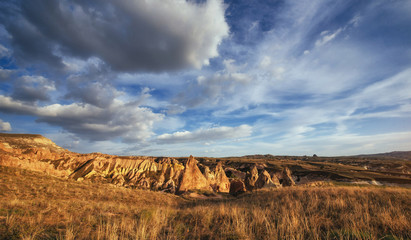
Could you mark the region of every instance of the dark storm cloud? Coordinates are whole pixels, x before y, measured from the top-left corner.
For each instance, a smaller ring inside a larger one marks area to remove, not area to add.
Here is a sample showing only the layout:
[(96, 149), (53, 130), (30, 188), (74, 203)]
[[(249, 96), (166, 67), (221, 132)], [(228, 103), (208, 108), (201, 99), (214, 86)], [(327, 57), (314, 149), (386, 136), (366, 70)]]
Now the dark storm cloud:
[[(16, 59), (21, 63), (25, 64), (40, 63), (44, 63), (58, 68), (63, 66), (60, 57), (53, 55), (53, 48), (54, 44), (51, 43), (49, 39), (40, 33), (37, 28), (23, 18), (11, 17), (1, 21), (5, 23), (6, 29), (11, 36), (11, 44), (13, 48), (13, 54)], [(18, 12), (13, 14), (19, 14)]]
[[(57, 66), (62, 64), (62, 56), (72, 56), (84, 59), (91, 57), (97, 57), (101, 59), (115, 70), (124, 71), (162, 71), (207, 65), (209, 58), (218, 56), (217, 47), (223, 38), (228, 35), (228, 26), (225, 21), (223, 4), (218, 0), (211, 0), (203, 4), (198, 4), (182, 1), (133, 1), (129, 0), (109, 1), (48, 1), (33, 0), (22, 1), (14, 5), (12, 9), (2, 14), (2, 18), (5, 23), (5, 27), (12, 37), (12, 45), (18, 58), (28, 60), (38, 60)], [(3, 3), (2, 8), (7, 7)]]
[(0, 82), (2, 82), (9, 81), (10, 79), (10, 78), (14, 72), (13, 70), (5, 69), (4, 69), (0, 67)]

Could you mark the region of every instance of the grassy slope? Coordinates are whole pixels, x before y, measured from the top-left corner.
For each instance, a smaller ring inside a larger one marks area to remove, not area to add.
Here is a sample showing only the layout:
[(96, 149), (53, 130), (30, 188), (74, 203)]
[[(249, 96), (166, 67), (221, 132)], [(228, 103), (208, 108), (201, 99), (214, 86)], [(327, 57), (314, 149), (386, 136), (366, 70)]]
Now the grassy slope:
[(117, 188), (110, 185), (81, 183), (54, 178), (30, 171), (0, 166), (0, 239), (158, 239), (325, 239), (411, 239), (409, 228), (411, 224), (411, 190), (399, 188), (361, 187), (326, 187), (318, 188), (296, 187), (250, 193), (234, 199), (206, 200), (187, 200), (174, 195), (148, 191)]

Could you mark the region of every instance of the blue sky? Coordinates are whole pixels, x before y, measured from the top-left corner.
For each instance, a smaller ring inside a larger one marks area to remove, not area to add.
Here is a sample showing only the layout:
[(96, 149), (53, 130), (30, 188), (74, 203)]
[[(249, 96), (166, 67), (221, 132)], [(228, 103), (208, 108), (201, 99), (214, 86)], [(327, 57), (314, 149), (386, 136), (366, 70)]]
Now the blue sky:
[(305, 0), (297, 1), (223, 1), (218, 0), (198, 1), (134, 1), (130, 0), (108, 1), (57, 1), (45, 3), (39, 0), (26, 1), (3, 1), (0, 5), (0, 131), (5, 132), (42, 134), (64, 147), (76, 152), (98, 152), (126, 155), (183, 156), (238, 156), (251, 154), (298, 155), (346, 155), (411, 149), (411, 2), (406, 0), (348, 1)]

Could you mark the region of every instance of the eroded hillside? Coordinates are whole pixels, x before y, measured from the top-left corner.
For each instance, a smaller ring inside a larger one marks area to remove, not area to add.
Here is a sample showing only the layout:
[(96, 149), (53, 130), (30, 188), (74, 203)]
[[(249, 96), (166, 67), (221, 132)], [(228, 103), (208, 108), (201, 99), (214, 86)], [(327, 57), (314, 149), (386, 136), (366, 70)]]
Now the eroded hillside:
[(264, 155), (259, 155), (231, 158), (179, 158), (136, 156), (118, 156), (99, 153), (82, 154), (71, 152), (58, 146), (48, 139), (40, 135), (18, 134), (0, 134), (0, 165), (16, 167), (44, 172), (50, 175), (81, 181), (104, 182), (131, 188), (148, 189), (174, 193), (181, 193), (193, 190), (212, 192), (237, 194), (248, 191), (265, 188), (277, 188), (296, 185), (317, 185), (335, 181), (339, 182), (369, 184), (379, 185), (384, 184), (398, 184), (407, 186), (411, 184), (410, 164), (409, 160), (393, 159), (375, 159), (365, 156), (333, 158), (309, 157), (295, 157)]

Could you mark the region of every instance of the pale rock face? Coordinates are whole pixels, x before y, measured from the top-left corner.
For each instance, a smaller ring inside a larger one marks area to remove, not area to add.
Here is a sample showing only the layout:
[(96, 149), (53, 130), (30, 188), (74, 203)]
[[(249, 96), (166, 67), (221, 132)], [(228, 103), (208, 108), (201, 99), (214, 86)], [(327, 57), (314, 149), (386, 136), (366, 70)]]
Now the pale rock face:
[(230, 182), (226, 175), (221, 162), (219, 162), (216, 167), (214, 172), (215, 178), (214, 186), (213, 184), (212, 186), (215, 192), (224, 192), (228, 193), (230, 190)]
[(209, 167), (207, 166), (206, 167), (205, 165), (204, 174), (206, 178), (210, 184), (215, 184), (215, 176), (214, 172), (210, 171)]
[(210, 171), (209, 167), (207, 166), (205, 167), (204, 174), (207, 180), (212, 188), (215, 192), (224, 192), (228, 193), (230, 189), (230, 182), (226, 175), (221, 162), (219, 162), (215, 168), (214, 171)]
[(190, 156), (186, 164), (182, 177), (180, 184), (178, 188), (178, 192), (183, 192), (196, 189), (197, 190), (203, 190), (212, 191), (212, 189), (209, 184), (206, 178), (201, 172), (197, 165), (196, 161), (193, 156)]
[(260, 175), (255, 184), (255, 187), (258, 188), (276, 188), (280, 186), (279, 181), (278, 184), (277, 184), (273, 182), (271, 177), (269, 173), (265, 170), (260, 174)]
[(258, 171), (256, 166), (254, 165), (250, 172), (247, 172), (245, 179), (245, 185), (248, 191), (251, 191), (255, 189), (255, 184), (258, 178)]
[(281, 185), (279, 180), (277, 176), (274, 174), (273, 175), (271, 178), (271, 180), (275, 186), (276, 185), (278, 187), (282, 187), (282, 185)]

